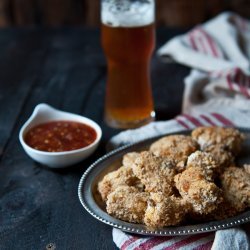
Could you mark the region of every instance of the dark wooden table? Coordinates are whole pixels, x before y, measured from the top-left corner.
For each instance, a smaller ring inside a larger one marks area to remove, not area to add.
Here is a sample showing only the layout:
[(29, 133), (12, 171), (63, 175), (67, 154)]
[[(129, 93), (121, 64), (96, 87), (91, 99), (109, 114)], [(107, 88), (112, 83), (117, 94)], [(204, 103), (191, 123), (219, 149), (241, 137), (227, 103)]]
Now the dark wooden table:
[[(105, 145), (111, 136), (118, 134), (118, 130), (108, 128), (103, 121), (103, 109), (106, 69), (105, 59), (101, 49), (99, 40), (100, 34), (98, 29), (72, 29), (39, 30), (35, 29), (12, 29), (0, 30), (0, 249), (45, 249), (49, 243), (55, 244), (57, 249), (111, 250), (116, 248), (112, 240), (111, 228), (95, 219), (85, 211), (78, 200), (77, 189), (80, 177), (86, 168), (105, 152)], [(77, 165), (66, 169), (54, 170), (40, 165), (29, 158), (20, 146), (18, 135), (21, 126), (31, 114), (34, 108), (39, 103), (47, 103), (57, 108), (89, 117), (99, 123), (103, 130), (103, 138), (100, 146), (93, 156)], [(157, 120), (164, 120), (172, 118), (180, 112), (183, 89), (183, 78), (188, 74), (189, 69), (176, 64), (168, 64), (161, 62), (155, 55), (152, 61), (152, 80)], [(181, 30), (159, 29), (157, 33), (157, 48), (170, 38), (182, 32)]]

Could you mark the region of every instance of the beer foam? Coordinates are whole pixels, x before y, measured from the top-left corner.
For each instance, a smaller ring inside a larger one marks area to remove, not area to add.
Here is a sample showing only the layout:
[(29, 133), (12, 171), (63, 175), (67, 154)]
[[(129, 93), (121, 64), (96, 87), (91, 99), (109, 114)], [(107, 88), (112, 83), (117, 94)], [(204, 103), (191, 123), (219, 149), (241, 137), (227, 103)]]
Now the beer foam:
[(138, 27), (148, 25), (154, 22), (155, 16), (155, 7), (154, 0), (140, 0), (136, 1), (128, 0), (102, 0), (101, 13), (101, 20), (103, 24), (113, 27)]

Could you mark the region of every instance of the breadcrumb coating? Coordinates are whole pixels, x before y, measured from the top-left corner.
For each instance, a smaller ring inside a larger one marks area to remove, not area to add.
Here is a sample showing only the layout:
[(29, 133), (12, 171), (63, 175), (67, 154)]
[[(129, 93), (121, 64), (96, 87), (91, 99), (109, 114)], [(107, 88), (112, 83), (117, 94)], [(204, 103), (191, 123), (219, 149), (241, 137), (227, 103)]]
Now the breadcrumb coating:
[(133, 166), (136, 159), (140, 154), (136, 152), (132, 152), (125, 154), (123, 157), (122, 162), (123, 166), (130, 167), (132, 167)]
[(220, 146), (222, 145), (211, 145), (211, 146), (206, 148), (206, 152), (210, 153), (215, 161), (217, 166), (216, 170), (215, 168), (216, 174), (220, 174), (225, 168), (231, 165), (234, 161), (234, 157), (232, 153), (228, 151), (227, 151)]
[(163, 157), (157, 156), (150, 152), (145, 151), (141, 153), (140, 152), (140, 156), (136, 158), (135, 163), (132, 168), (134, 173), (136, 177), (140, 179), (145, 186), (145, 191), (150, 192), (161, 192), (167, 195), (172, 195), (173, 193), (174, 181), (174, 177), (176, 173), (173, 162)]
[(215, 210), (219, 204), (223, 201), (222, 192), (213, 182), (209, 182), (206, 178), (206, 173), (203, 168), (194, 167), (190, 167), (181, 173), (175, 176), (175, 183), (178, 190), (183, 199), (184, 199), (192, 205), (194, 211), (199, 214), (207, 214)]
[(213, 145), (219, 145), (224, 149), (236, 155), (240, 152), (242, 144), (244, 137), (244, 135), (234, 128), (212, 127), (198, 127), (192, 131), (192, 138), (196, 140), (200, 146), (202, 151), (209, 147)]
[(203, 174), (206, 180), (211, 181), (213, 181), (214, 177), (215, 174), (214, 174), (219, 167), (214, 159), (212, 154), (206, 152), (196, 151), (189, 156), (187, 162), (187, 168), (193, 167), (194, 168), (199, 168), (203, 170)]
[(137, 223), (143, 223), (145, 211), (147, 207), (147, 203), (149, 196), (149, 194), (145, 192), (141, 192), (136, 189), (135, 187), (121, 186), (117, 188), (107, 196), (107, 205), (106, 209), (109, 214), (119, 219), (130, 222)]
[(140, 189), (142, 188), (142, 185), (140, 181), (134, 174), (132, 170), (132, 168), (123, 166), (118, 169), (118, 170), (111, 172), (104, 176), (104, 178), (98, 184), (98, 190), (102, 197), (103, 201), (106, 201), (108, 194), (114, 191), (118, 186), (125, 185), (130, 186), (134, 186)]
[(183, 200), (183, 199), (172, 196), (167, 197), (162, 193), (151, 193), (148, 201), (148, 205), (146, 210), (145, 215), (144, 221), (146, 225), (150, 227), (157, 228), (167, 226), (171, 226), (180, 224), (183, 220), (184, 220), (185, 216), (190, 209), (190, 205)]
[(230, 166), (230, 167), (226, 169), (220, 177), (223, 191), (226, 198), (238, 211), (241, 211), (250, 206), (250, 173), (246, 172), (244, 168), (240, 168), (235, 166)]
[(191, 138), (191, 136), (181, 135), (171, 135), (162, 138), (153, 143), (150, 147), (150, 151), (152, 152), (157, 156), (164, 156), (169, 158), (175, 162), (178, 173), (184, 170), (187, 159), (189, 155), (197, 150), (198, 150), (199, 146), (196, 141)]

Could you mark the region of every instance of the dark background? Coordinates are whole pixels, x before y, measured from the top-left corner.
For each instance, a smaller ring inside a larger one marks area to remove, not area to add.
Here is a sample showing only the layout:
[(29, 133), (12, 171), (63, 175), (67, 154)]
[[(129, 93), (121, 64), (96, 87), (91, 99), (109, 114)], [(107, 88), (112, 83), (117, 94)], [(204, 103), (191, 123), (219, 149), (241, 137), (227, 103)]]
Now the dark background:
[[(0, 27), (17, 26), (72, 26), (70, 25), (79, 26), (85, 25), (94, 27), (99, 25), (100, 0), (0, 0)], [(188, 27), (204, 21), (214, 16), (223, 11), (228, 10), (234, 11), (245, 17), (250, 17), (250, 0), (156, 0), (156, 21), (158, 25), (176, 27)]]

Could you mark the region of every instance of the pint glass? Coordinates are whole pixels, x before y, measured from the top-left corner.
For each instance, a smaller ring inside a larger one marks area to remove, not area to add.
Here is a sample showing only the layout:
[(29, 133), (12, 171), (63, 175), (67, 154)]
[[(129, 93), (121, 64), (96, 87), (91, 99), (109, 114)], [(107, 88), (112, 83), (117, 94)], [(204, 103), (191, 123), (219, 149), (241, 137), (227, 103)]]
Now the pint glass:
[(112, 127), (121, 128), (129, 128), (138, 127), (147, 123), (153, 120), (155, 115), (154, 111), (150, 79), (150, 61), (155, 44), (155, 30), (154, 26), (155, 12), (155, 5), (154, 0), (101, 0), (102, 42), (102, 46), (107, 59), (108, 71), (107, 77), (105, 107), (105, 122)]

